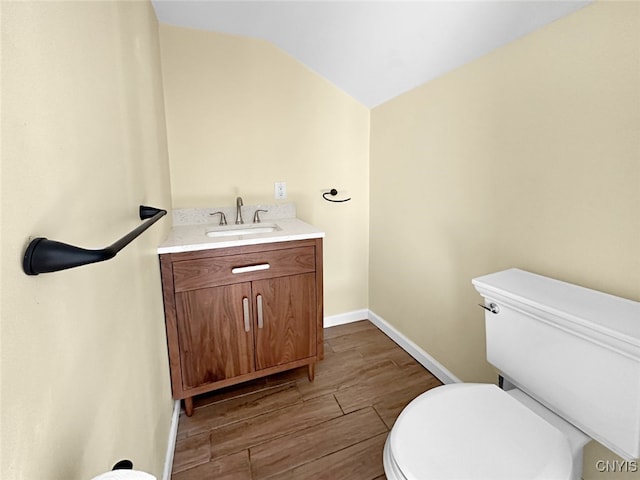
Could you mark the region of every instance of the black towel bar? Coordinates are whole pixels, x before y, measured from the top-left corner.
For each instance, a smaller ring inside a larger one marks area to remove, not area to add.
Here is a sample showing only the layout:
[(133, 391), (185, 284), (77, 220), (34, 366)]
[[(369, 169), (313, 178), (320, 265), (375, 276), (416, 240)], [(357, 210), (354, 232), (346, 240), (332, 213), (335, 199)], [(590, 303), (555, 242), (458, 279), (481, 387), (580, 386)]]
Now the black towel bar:
[(98, 250), (90, 250), (40, 237), (33, 239), (29, 244), (25, 252), (23, 260), (23, 270), (28, 275), (53, 272), (107, 260), (115, 257), (117, 253), (168, 212), (165, 210), (140, 205), (139, 210), (140, 220), (148, 220), (108, 247)]

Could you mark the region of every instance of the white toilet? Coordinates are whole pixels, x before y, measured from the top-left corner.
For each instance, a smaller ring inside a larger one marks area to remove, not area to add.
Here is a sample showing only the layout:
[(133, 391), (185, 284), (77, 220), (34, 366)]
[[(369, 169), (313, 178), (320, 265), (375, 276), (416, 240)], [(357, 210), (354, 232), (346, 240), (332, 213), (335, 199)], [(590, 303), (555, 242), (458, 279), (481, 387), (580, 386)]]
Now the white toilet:
[(500, 371), (503, 389), (494, 385), (462, 383), (446, 385), (429, 390), (412, 401), (401, 413), (388, 436), (384, 450), (384, 468), (388, 480), (501, 480), (580, 480), (582, 471), (582, 453), (584, 445), (593, 438), (628, 460), (640, 458), (640, 303), (602, 293), (516, 269), (511, 269), (474, 279), (472, 283), (485, 300), (487, 360)]

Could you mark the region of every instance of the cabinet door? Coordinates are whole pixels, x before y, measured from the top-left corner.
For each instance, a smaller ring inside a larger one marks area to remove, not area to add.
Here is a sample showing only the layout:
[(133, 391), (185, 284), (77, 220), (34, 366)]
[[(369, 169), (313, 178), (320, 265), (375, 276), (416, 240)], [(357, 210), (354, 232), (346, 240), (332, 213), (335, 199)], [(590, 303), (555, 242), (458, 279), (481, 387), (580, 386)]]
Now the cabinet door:
[(257, 281), (252, 282), (256, 323), (255, 338), (256, 369), (259, 370), (316, 355), (316, 302), (315, 273), (304, 274)]
[(187, 291), (176, 294), (176, 307), (183, 387), (185, 390), (254, 371), (253, 336), (252, 327), (251, 286), (249, 282), (231, 285)]

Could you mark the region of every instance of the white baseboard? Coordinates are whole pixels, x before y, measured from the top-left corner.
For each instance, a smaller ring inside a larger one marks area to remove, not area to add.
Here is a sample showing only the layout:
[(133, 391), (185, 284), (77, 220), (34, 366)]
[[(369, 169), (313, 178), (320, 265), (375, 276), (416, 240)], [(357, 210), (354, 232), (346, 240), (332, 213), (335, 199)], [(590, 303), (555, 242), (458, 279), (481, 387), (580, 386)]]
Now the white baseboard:
[(162, 480), (170, 480), (177, 438), (180, 409), (181, 402), (177, 399), (174, 403), (167, 447), (167, 450), (165, 458), (164, 470)]
[(434, 358), (378, 315), (369, 310), (369, 320), (381, 330), (428, 370), (441, 381), (445, 384), (455, 383), (459, 383), (462, 381)]
[(381, 317), (370, 310), (363, 309), (324, 318), (324, 327), (326, 328), (361, 320), (368, 319), (417, 361), (441, 381), (446, 384), (462, 382), (461, 380), (434, 358)]
[(324, 328), (331, 327), (362, 320), (368, 319), (369, 311), (368, 309), (360, 309), (362, 310), (357, 310), (340, 314), (324, 317)]

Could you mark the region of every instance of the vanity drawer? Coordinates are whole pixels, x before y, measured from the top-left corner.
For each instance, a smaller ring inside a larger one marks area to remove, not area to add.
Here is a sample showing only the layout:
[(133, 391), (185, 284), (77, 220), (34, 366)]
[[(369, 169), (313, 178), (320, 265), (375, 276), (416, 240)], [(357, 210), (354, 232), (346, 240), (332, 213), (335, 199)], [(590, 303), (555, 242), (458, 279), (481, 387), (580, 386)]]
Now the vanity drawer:
[(315, 249), (311, 246), (304, 246), (270, 251), (211, 257), (193, 260), (177, 261), (173, 263), (173, 272), (175, 292), (179, 292), (255, 280), (306, 273), (315, 271)]

